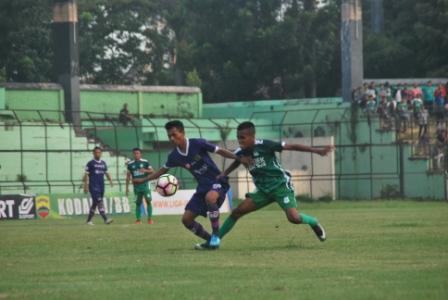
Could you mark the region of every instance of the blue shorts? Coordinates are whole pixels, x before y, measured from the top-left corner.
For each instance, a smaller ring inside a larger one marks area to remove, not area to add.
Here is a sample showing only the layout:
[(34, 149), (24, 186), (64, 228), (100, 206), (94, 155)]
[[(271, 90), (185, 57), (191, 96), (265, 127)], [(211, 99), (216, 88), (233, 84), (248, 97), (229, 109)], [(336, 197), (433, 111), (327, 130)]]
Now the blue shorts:
[(207, 216), (207, 211), (208, 211), (205, 199), (206, 194), (210, 191), (215, 191), (219, 193), (218, 203), (218, 207), (221, 207), (226, 197), (227, 192), (230, 187), (228, 183), (220, 183), (216, 182), (208, 191), (197, 191), (186, 205), (185, 210), (189, 210), (198, 215)]
[(89, 191), (92, 199), (92, 204), (99, 203), (97, 202), (103, 201), (104, 193), (104, 191), (92, 190)]

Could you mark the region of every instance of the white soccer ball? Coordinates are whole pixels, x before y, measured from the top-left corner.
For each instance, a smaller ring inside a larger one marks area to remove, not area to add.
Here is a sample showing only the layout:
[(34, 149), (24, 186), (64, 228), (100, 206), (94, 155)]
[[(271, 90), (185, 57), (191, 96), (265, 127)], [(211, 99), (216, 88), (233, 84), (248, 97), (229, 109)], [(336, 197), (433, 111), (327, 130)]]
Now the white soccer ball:
[(156, 186), (156, 190), (161, 196), (166, 197), (174, 195), (177, 191), (178, 187), (178, 181), (176, 177), (170, 174), (163, 174), (165, 175), (160, 176), (157, 182)]

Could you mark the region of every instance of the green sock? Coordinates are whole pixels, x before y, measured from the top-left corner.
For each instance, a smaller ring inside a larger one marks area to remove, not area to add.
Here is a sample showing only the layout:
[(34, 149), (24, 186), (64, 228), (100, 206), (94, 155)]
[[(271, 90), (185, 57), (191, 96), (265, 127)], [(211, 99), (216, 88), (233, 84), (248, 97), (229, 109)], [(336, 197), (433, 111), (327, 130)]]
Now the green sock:
[(311, 226), (314, 226), (318, 224), (318, 220), (315, 218), (311, 216), (301, 213), (299, 213), (300, 217), (301, 217), (302, 221), (303, 224), (307, 224)]
[(152, 205), (151, 201), (148, 201), (147, 199), (147, 211), (148, 219), (151, 219), (152, 217)]
[(136, 215), (136, 219), (139, 220), (141, 219), (141, 209), (142, 199), (138, 196), (137, 195), (136, 204), (136, 209), (135, 213)]
[(235, 219), (230, 215), (221, 226), (219, 232), (219, 237), (222, 238), (231, 230), (237, 221), (236, 219)]

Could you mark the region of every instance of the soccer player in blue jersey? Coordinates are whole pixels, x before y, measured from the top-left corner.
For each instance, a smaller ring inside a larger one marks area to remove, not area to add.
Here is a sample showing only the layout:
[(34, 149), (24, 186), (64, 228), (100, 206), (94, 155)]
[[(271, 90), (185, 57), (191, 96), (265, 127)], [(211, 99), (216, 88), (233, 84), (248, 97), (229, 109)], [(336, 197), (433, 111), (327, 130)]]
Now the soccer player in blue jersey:
[(113, 186), (112, 179), (110, 175), (107, 171), (107, 166), (105, 161), (101, 160), (102, 150), (100, 147), (94, 147), (93, 154), (94, 158), (88, 162), (85, 168), (85, 174), (83, 179), (84, 185), (84, 192), (90, 191), (92, 202), (87, 220), (87, 225), (93, 225), (92, 219), (95, 213), (96, 207), (103, 219), (105, 224), (109, 224), (113, 222), (113, 220), (108, 218), (105, 213), (105, 209), (103, 200), (105, 188), (104, 179), (105, 175), (108, 179), (111, 186)]
[[(186, 138), (183, 123), (178, 120), (167, 122), (165, 125), (169, 139), (177, 147), (169, 154), (165, 165), (156, 172), (143, 178), (135, 178), (132, 182), (137, 183), (155, 179), (166, 173), (170, 168), (179, 167), (185, 168), (194, 176), (198, 183), (196, 191), (186, 206), (182, 221), (185, 227), (199, 237), (207, 241), (194, 247), (199, 250), (219, 248), (220, 243), (219, 232), (219, 208), (224, 201), (229, 185), (227, 177), (219, 177), (220, 171), (209, 155), (209, 153), (215, 153), (224, 157), (224, 158), (237, 159), (244, 164), (248, 164), (250, 159), (239, 158), (231, 152), (210, 143), (203, 139)], [(201, 224), (195, 221), (196, 217), (200, 215), (207, 217), (207, 212), (211, 223), (212, 234), (208, 233)]]

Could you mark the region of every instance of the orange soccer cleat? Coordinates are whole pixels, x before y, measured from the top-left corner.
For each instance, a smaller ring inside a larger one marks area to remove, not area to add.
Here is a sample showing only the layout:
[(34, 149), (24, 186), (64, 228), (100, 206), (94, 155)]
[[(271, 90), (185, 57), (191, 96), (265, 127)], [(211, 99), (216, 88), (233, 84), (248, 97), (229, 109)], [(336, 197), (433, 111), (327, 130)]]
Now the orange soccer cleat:
[(148, 224), (152, 225), (154, 223), (152, 219), (148, 219)]
[(137, 220), (136, 219), (135, 224), (142, 224), (141, 220)]

